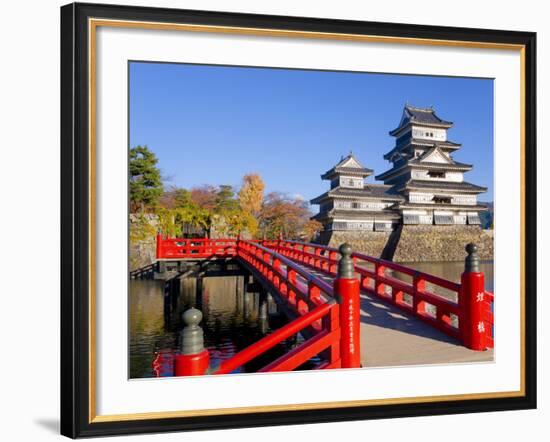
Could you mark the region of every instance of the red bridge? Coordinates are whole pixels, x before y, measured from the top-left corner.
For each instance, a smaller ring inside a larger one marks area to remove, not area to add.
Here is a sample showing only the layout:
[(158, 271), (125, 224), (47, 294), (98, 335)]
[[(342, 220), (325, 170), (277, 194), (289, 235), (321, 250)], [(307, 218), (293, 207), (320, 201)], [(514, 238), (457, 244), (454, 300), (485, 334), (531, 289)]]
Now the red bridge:
[[(492, 360), (494, 343), (493, 294), (484, 290), (484, 275), (480, 272), (476, 246), (470, 243), (466, 248), (468, 254), (460, 284), (398, 264), (351, 251), (349, 245), (342, 245), (339, 250), (315, 244), (283, 240), (269, 241), (252, 241), (233, 239), (187, 239), (167, 238), (157, 235), (157, 262), (160, 269), (168, 263), (235, 258), (274, 296), (294, 313), (295, 318), (291, 322), (224, 361), (217, 367), (210, 367), (208, 350), (204, 350), (199, 323), (203, 315), (196, 309), (185, 311), (181, 353), (175, 357), (175, 375), (223, 374), (230, 373), (292, 336), (300, 333), (308, 339), (262, 368), (261, 372), (293, 370), (314, 357), (321, 361), (313, 368), (322, 369)], [(153, 265), (140, 271), (152, 271)]]

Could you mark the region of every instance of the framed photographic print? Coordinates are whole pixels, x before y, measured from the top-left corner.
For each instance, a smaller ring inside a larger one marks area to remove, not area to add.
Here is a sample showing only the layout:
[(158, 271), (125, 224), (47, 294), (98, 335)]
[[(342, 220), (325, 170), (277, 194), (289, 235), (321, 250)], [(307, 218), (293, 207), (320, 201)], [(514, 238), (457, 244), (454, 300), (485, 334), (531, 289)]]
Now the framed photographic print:
[(536, 252), (535, 33), (105, 5), (71, 4), (61, 8), (61, 193), (62, 201), (61, 434), (71, 437), (242, 427), (535, 408), (536, 404)]

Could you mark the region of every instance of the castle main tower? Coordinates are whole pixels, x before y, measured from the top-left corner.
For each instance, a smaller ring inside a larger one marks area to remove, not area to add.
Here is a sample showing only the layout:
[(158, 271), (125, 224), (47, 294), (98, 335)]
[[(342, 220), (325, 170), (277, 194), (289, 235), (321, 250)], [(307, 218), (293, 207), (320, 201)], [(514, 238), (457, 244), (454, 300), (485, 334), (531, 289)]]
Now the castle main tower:
[(404, 201), (395, 205), (394, 209), (401, 213), (403, 224), (416, 225), (422, 224), (451, 225), (481, 225), (479, 213), (487, 208), (477, 203), (477, 195), (487, 191), (487, 188), (464, 181), (464, 173), (470, 171), (474, 166), (454, 161), (452, 154), (460, 148), (460, 144), (448, 140), (447, 132), (454, 124), (440, 118), (433, 108), (421, 108), (405, 105), (400, 123), (397, 128), (389, 132), (396, 140), (395, 147), (383, 156), (392, 163), (391, 169), (377, 176), (376, 180), (383, 180), (385, 184), (391, 186), (391, 192), (404, 196)]

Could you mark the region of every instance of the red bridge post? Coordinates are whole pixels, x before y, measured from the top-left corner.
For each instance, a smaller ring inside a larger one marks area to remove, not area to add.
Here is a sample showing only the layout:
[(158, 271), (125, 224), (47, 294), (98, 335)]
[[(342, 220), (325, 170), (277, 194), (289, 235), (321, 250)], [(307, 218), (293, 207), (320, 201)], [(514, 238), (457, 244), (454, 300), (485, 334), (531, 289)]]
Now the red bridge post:
[(156, 258), (157, 260), (161, 258), (162, 256), (162, 235), (160, 231), (157, 232), (156, 241)]
[(175, 376), (189, 376), (204, 375), (209, 367), (209, 354), (208, 350), (204, 348), (204, 344), (203, 331), (199, 324), (203, 316), (200, 310), (192, 308), (183, 312), (183, 318), (185, 326), (181, 334), (181, 354), (175, 356), (174, 365), (174, 372)]
[(471, 243), (465, 247), (468, 254), (465, 260), (465, 269), (461, 277), (461, 289), (459, 302), (461, 309), (461, 315), (459, 319), (459, 325), (461, 337), (464, 345), (470, 349), (480, 351), (486, 350), (486, 326), (483, 320), (483, 308), (485, 301), (485, 296), (484, 275), (480, 270), (480, 259), (477, 253), (478, 248), (475, 244)]
[(360, 347), (360, 285), (359, 281), (355, 276), (353, 261), (351, 257), (352, 251), (350, 244), (342, 244), (339, 249), (342, 256), (338, 263), (338, 271), (336, 279), (334, 281), (334, 290), (339, 304), (340, 318), (339, 318), (341, 334), (340, 342), (341, 362), (341, 368), (358, 368), (361, 366)]

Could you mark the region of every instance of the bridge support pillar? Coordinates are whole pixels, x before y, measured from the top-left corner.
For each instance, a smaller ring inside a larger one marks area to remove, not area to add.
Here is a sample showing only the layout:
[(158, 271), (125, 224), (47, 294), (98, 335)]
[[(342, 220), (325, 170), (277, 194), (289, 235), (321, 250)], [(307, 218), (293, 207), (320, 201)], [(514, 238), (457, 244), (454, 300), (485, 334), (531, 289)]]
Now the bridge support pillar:
[(243, 294), (243, 317), (246, 319), (250, 317), (251, 309), (251, 293), (249, 293), (245, 291)]
[(183, 319), (185, 326), (181, 333), (181, 353), (175, 357), (174, 364), (174, 372), (175, 376), (189, 376), (204, 375), (207, 371), (209, 367), (209, 354), (208, 350), (204, 348), (204, 342), (203, 331), (199, 324), (203, 316), (200, 310), (192, 308), (183, 313)]
[(467, 348), (478, 351), (487, 350), (486, 339), (487, 330), (485, 330), (486, 325), (483, 319), (483, 310), (486, 305), (485, 298), (484, 274), (479, 269), (480, 259), (477, 253), (477, 246), (471, 242), (465, 247), (468, 254), (465, 260), (465, 269), (461, 276), (461, 291), (459, 300), (461, 311), (459, 323), (460, 332), (463, 343)]
[(268, 292), (262, 289), (259, 294), (258, 316), (258, 320), (260, 327), (260, 331), (265, 334), (268, 328), (268, 319), (269, 315), (268, 308)]
[(195, 294), (195, 306), (200, 309), (202, 308), (203, 304), (203, 278), (202, 276), (199, 272), (196, 277)]
[(164, 261), (157, 261), (157, 272), (161, 274), (165, 274), (167, 270), (166, 266), (166, 262)]
[(267, 293), (264, 289), (262, 289), (259, 294), (259, 304), (258, 315), (259, 319), (263, 319), (261, 320), (267, 319), (268, 316)]
[(340, 342), (341, 364), (341, 368), (358, 368), (361, 366), (360, 347), (360, 285), (359, 281), (355, 276), (353, 261), (351, 257), (352, 251), (350, 244), (342, 244), (339, 249), (341, 258), (338, 264), (338, 273), (334, 283), (334, 291), (337, 297), (340, 315), (339, 319), (341, 334)]

